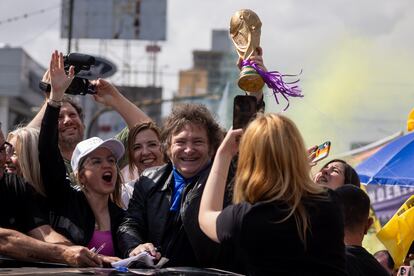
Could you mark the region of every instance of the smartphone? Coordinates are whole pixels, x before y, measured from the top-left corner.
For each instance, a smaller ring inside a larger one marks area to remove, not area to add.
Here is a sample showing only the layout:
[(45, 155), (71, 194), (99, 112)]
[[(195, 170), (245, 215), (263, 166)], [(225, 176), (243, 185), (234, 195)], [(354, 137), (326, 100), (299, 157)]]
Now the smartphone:
[(401, 266), (398, 271), (398, 272), (397, 276), (411, 276), (413, 275), (413, 271), (411, 266)]
[(257, 112), (257, 102), (256, 97), (247, 95), (239, 95), (234, 98), (233, 115), (233, 129), (236, 129), (245, 128), (248, 124), (255, 116)]
[(319, 145), (315, 151), (315, 156), (312, 162), (317, 162), (327, 157), (328, 157), (330, 151), (331, 143), (330, 141), (327, 141)]

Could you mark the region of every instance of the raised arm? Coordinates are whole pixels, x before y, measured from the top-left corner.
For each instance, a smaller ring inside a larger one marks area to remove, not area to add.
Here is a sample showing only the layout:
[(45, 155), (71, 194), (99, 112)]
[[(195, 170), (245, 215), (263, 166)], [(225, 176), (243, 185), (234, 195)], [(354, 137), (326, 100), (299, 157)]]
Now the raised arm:
[(199, 214), (199, 223), (202, 230), (209, 238), (219, 243), (216, 230), (216, 220), (223, 208), (223, 202), (227, 177), (231, 161), (238, 151), (238, 142), (243, 131), (242, 129), (232, 130), (231, 128), (228, 132), (225, 138), (219, 148), (215, 157), (201, 200)]
[(60, 104), (64, 96), (64, 92), (70, 84), (74, 74), (72, 66), (68, 75), (66, 75), (63, 66), (63, 54), (56, 51), (52, 55), (50, 66), (51, 85), (52, 87), (49, 100), (48, 101), (42, 123), (39, 136), (39, 160), (42, 178), (46, 193), (50, 200), (58, 200), (62, 197), (55, 196), (58, 194), (63, 194), (63, 196), (67, 196), (64, 182), (66, 178), (66, 170), (63, 159), (58, 146), (58, 121), (60, 108)]
[(117, 88), (107, 81), (102, 79), (100, 79), (91, 82), (96, 86), (96, 94), (93, 95), (96, 101), (105, 105), (111, 107), (120, 114), (125, 121), (129, 128), (133, 127), (137, 124), (142, 124), (142, 123), (151, 121), (151, 118), (146, 115), (143, 111), (121, 94)]

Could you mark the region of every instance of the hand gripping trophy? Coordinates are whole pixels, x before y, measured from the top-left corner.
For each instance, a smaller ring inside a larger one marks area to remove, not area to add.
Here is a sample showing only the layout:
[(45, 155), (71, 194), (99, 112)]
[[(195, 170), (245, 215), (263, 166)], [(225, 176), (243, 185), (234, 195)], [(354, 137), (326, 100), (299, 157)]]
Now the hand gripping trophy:
[[(232, 17), (230, 23), (230, 35), (234, 45), (240, 58), (244, 61), (248, 60), (253, 53), (258, 50), (260, 43), (261, 28), (262, 24), (257, 14), (249, 9), (243, 9), (236, 12)], [(246, 64), (242, 66), (239, 79), (238, 85), (242, 90), (252, 92), (257, 92), (261, 90), (264, 85), (264, 81), (262, 78), (250, 64)]]
[(272, 89), (277, 103), (280, 104), (276, 94), (279, 93), (287, 100), (287, 105), (284, 110), (286, 110), (289, 106), (289, 101), (288, 97), (303, 97), (301, 91), (297, 85), (291, 87), (290, 84), (296, 84), (299, 80), (294, 81), (286, 84), (282, 79), (283, 76), (295, 76), (293, 75), (283, 75), (276, 71), (269, 72), (265, 71), (255, 63), (249, 60), (250, 56), (254, 53), (261, 55), (260, 41), (261, 29), (262, 24), (257, 14), (251, 10), (247, 9), (243, 9), (236, 12), (232, 17), (230, 23), (230, 36), (239, 56), (242, 60), (241, 66), (242, 66), (238, 82), (238, 85), (242, 90), (250, 92), (257, 92), (261, 90), (265, 83)]

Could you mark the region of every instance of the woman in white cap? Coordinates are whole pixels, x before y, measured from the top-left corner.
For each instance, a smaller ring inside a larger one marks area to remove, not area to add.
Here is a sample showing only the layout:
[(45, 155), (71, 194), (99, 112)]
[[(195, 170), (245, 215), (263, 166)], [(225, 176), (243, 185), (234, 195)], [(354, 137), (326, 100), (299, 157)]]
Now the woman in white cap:
[(43, 120), (39, 137), (39, 158), (42, 177), (46, 195), (53, 213), (51, 224), (56, 231), (64, 235), (75, 244), (87, 246), (94, 252), (98, 251), (102, 254), (108, 256), (119, 256), (114, 237), (117, 229), (124, 215), (120, 196), (121, 188), (121, 179), (117, 162), (124, 155), (124, 145), (116, 139), (102, 140), (97, 137), (90, 138), (78, 143), (72, 155), (71, 164), (79, 185), (80, 189), (73, 188), (70, 178), (67, 176), (64, 161), (58, 147), (58, 125), (48, 122), (53, 121), (57, 123), (60, 109), (59, 100), (63, 98), (63, 94), (73, 78), (73, 68), (69, 69), (68, 77), (63, 69), (63, 56), (56, 51), (52, 55), (50, 66), (51, 84), (52, 88), (44, 116), (53, 120)]

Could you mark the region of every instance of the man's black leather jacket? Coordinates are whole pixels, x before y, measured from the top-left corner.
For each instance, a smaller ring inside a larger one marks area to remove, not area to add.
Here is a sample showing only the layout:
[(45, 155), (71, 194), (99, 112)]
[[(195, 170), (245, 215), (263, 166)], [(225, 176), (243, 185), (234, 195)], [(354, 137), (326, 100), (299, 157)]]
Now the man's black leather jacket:
[[(174, 185), (173, 180), (172, 163), (166, 165), (144, 171), (135, 185), (134, 192), (130, 202), (126, 216), (117, 233), (118, 245), (125, 257), (139, 244), (150, 242), (156, 246), (160, 244), (165, 233), (169, 210), (171, 205), (171, 199)], [(201, 172), (194, 185), (187, 186), (184, 191), (181, 203), (180, 214), (183, 226), (196, 256), (198, 262), (201, 267), (212, 267), (227, 268), (230, 262), (223, 256), (232, 256), (229, 252), (230, 248), (225, 248), (219, 244), (209, 239), (201, 230), (198, 221), (198, 215), (201, 198), (211, 166)], [(224, 203), (225, 206), (229, 204), (229, 192)]]

